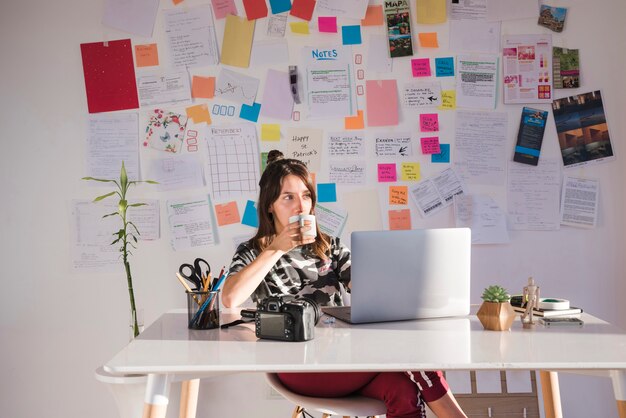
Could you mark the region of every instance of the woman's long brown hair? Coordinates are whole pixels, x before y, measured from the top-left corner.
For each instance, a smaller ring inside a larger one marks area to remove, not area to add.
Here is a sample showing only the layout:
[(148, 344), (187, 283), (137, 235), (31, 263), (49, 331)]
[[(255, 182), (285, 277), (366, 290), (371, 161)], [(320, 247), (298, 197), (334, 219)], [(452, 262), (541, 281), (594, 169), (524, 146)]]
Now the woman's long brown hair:
[[(273, 216), (270, 212), (270, 207), (280, 196), (283, 180), (287, 175), (294, 175), (301, 179), (310, 192), (312, 204), (311, 213), (313, 215), (316, 202), (316, 192), (306, 165), (298, 159), (284, 159), (281, 151), (273, 150), (268, 154), (267, 166), (261, 177), (259, 184), (260, 192), (257, 207), (259, 225), (256, 235), (251, 239), (252, 247), (260, 252), (270, 245), (276, 235), (276, 231)], [(320, 231), (319, 226), (316, 222), (317, 236), (315, 242), (308, 245), (314, 254), (322, 259), (327, 259), (330, 252), (330, 237)]]

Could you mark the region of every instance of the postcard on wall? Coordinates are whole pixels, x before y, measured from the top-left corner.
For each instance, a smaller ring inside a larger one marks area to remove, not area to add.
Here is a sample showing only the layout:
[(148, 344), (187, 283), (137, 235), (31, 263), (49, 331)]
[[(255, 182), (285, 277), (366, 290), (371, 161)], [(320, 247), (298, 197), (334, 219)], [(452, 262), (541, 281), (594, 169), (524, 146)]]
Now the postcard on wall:
[(580, 87), (580, 70), (579, 49), (570, 49), (557, 47), (553, 47), (553, 84), (555, 89), (576, 88)]
[(186, 250), (209, 245), (214, 245), (218, 243), (217, 234), (210, 195), (201, 195), (193, 198), (169, 200), (167, 202), (167, 212), (170, 229), (170, 238), (172, 247), (175, 251)]
[(550, 103), (552, 99), (552, 35), (509, 35), (503, 36), (502, 54), (503, 58), (503, 95), (505, 104), (538, 103)]
[(377, 135), (375, 138), (375, 155), (378, 157), (408, 157), (413, 155), (411, 135), (408, 131), (404, 133), (394, 133), (387, 135)]
[(496, 104), (498, 57), (495, 55), (459, 55), (457, 58), (457, 69), (456, 102), (457, 106), (473, 108), (494, 109)]
[(362, 131), (352, 132), (332, 132), (328, 133), (328, 140), (327, 145), (328, 155), (331, 159), (335, 158), (354, 157), (365, 158), (365, 137)]
[(542, 4), (540, 7), (540, 11), (538, 20), (538, 24), (547, 28), (555, 32), (562, 32), (564, 28), (565, 21), (567, 10), (567, 8), (557, 7), (553, 7), (548, 5)]
[(561, 195), (561, 224), (570, 226), (586, 228), (591, 228), (596, 226), (597, 220), (599, 196), (599, 180), (584, 179), (565, 176), (563, 180), (563, 185)]
[(602, 99), (601, 90), (590, 92), (555, 100), (552, 104), (553, 113), (564, 166), (568, 168), (594, 163), (613, 161), (614, 156)]
[(146, 128), (146, 136), (143, 145), (152, 147), (158, 150), (175, 153), (179, 152), (182, 146), (187, 119), (184, 115), (159, 109), (154, 109), (150, 114), (149, 122)]
[(424, 82), (422, 83), (412, 82), (404, 85), (403, 94), (403, 103), (404, 107), (416, 109), (422, 108), (437, 107), (441, 104), (441, 88), (439, 82)]
[(412, 35), (411, 27), (410, 8), (408, 0), (397, 0), (393, 1), (384, 1), (384, 12), (387, 30), (387, 34), (389, 45), (389, 53), (391, 58), (409, 56), (413, 55)]
[(142, 75), (137, 78), (137, 84), (141, 106), (145, 107), (163, 104), (173, 104), (191, 102), (191, 92), (189, 76), (187, 71), (175, 71), (162, 74), (150, 74)]
[(521, 118), (514, 155), (514, 161), (532, 165), (538, 165), (539, 158), (546, 124), (548, 115), (547, 111), (524, 107), (522, 110)]
[(220, 98), (238, 103), (246, 104), (252, 106), (256, 97), (259, 84), (259, 79), (242, 74), (223, 68), (219, 72), (216, 82), (215, 91), (215, 97)]
[(189, 68), (215, 65), (219, 64), (219, 53), (211, 5), (205, 5), (187, 9), (176, 8), (164, 10), (165, 28), (172, 66), (182, 68)]

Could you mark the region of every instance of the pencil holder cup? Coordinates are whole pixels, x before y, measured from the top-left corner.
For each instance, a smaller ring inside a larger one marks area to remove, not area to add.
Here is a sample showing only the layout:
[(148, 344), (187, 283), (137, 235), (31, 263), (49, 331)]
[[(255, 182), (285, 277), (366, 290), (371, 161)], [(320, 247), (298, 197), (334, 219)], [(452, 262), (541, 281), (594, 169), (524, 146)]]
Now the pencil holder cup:
[(197, 291), (187, 292), (188, 316), (188, 329), (210, 329), (219, 328), (220, 324), (220, 313), (219, 290), (215, 291)]

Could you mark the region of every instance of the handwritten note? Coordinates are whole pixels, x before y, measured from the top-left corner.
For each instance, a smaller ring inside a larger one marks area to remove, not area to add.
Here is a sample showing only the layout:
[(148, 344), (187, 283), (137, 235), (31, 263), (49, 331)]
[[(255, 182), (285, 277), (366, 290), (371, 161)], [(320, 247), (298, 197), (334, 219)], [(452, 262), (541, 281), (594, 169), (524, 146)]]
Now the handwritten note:
[(425, 137), (420, 139), (422, 152), (424, 154), (439, 154), (440, 150), (439, 137)]
[(401, 165), (401, 181), (419, 181), (421, 176), (420, 173), (420, 164), (416, 162), (402, 162)]
[(378, 182), (396, 182), (397, 180), (396, 163), (378, 163)]
[(413, 77), (431, 77), (430, 58), (418, 58), (416, 59), (411, 59), (411, 66)]
[(174, 8), (164, 11), (166, 27), (165, 31), (167, 35), (171, 59), (173, 67), (189, 68), (216, 65), (219, 61), (219, 52), (212, 13), (210, 5), (196, 7), (187, 9)]
[(367, 165), (365, 161), (345, 162), (339, 162), (331, 161), (329, 164), (329, 181), (339, 184), (366, 184), (366, 167)]
[(215, 91), (215, 96), (228, 100), (249, 105), (253, 104), (256, 97), (259, 84), (259, 79), (242, 74), (224, 68), (223, 67), (218, 75)]
[(339, 157), (365, 157), (365, 137), (362, 132), (336, 132), (328, 134), (328, 155), (330, 158)]
[(389, 186), (389, 205), (408, 205), (408, 186)]
[(441, 92), (441, 104), (438, 109), (447, 110), (451, 110), (456, 109), (456, 90), (444, 90), (442, 91)]
[(403, 105), (408, 108), (426, 108), (439, 106), (441, 102), (441, 91), (439, 82), (421, 82), (419, 83), (408, 83), (404, 86), (403, 95)]
[(420, 114), (420, 132), (435, 132), (439, 131), (438, 120), (438, 114)]
[(158, 66), (159, 62), (157, 44), (153, 43), (154, 44), (135, 45), (135, 59), (137, 67)]
[(229, 15), (233, 15), (237, 16), (238, 15), (236, 6), (235, 5), (234, 0), (211, 0), (216, 19), (222, 19)]
[(441, 58), (435, 58), (435, 69), (436, 77), (445, 77), (454, 76), (454, 57), (443, 57)]
[(238, 223), (240, 222), (240, 217), (236, 201), (226, 202), (228, 203), (218, 204), (215, 205), (215, 211), (218, 225), (221, 226)]
[(407, 157), (413, 155), (411, 139), (410, 133), (398, 133), (384, 136), (379, 136), (375, 137), (375, 153), (377, 157)]
[(389, 210), (388, 212), (389, 230), (411, 230), (411, 222), (410, 209), (401, 209), (399, 210)]
[(305, 163), (310, 171), (317, 172), (321, 169), (322, 129), (290, 128), (287, 135), (287, 151), (286, 156), (289, 158), (299, 159)]

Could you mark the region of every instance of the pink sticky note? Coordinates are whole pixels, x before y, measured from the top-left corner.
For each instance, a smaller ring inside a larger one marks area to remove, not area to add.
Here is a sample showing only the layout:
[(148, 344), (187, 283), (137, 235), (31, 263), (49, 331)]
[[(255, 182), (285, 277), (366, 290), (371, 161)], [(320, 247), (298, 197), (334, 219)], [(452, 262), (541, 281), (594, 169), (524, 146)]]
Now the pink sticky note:
[(430, 58), (417, 58), (411, 60), (411, 65), (413, 77), (427, 77), (431, 76), (430, 62)]
[(438, 122), (438, 114), (420, 114), (420, 132), (435, 132), (439, 131)]
[(396, 163), (382, 163), (378, 165), (378, 182), (393, 182), (397, 181)]
[(421, 139), (421, 148), (423, 154), (440, 154), (441, 152), (440, 148), (439, 137), (425, 137)]
[(337, 33), (337, 19), (335, 16), (331, 17), (325, 17), (322, 16), (318, 17), (318, 24), (319, 32), (332, 33)]
[(366, 80), (366, 104), (367, 126), (393, 126), (398, 125), (399, 118), (398, 113), (398, 103), (397, 84), (396, 80)]
[(237, 11), (236, 6), (233, 0), (212, 0), (212, 4), (214, 12), (216, 19), (224, 19), (227, 15), (231, 14), (237, 16)]

